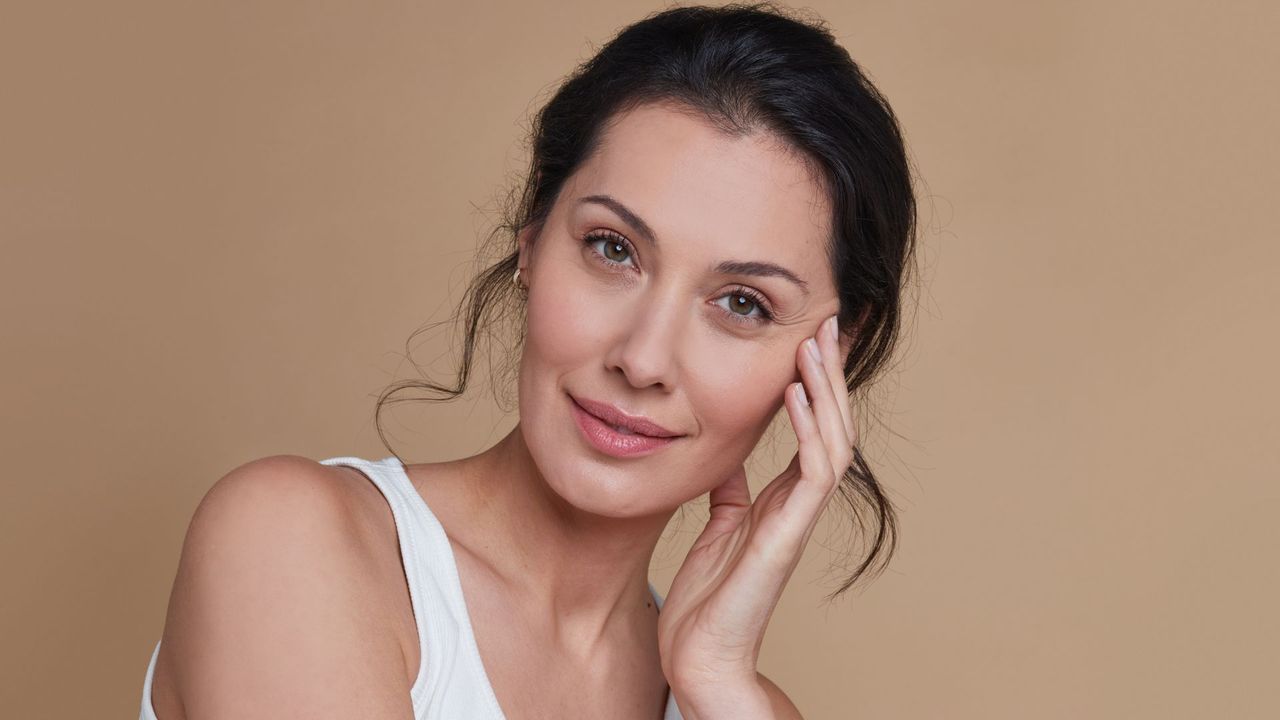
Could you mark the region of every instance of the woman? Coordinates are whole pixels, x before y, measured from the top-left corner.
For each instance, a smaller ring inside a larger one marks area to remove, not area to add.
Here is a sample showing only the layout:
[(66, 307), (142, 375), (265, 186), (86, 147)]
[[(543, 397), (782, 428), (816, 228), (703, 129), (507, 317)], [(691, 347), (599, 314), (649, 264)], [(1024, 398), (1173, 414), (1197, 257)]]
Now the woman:
[[(507, 237), (507, 256), (480, 276), (466, 297), (467, 343), (459, 388), (416, 383), (455, 396), (463, 391), (478, 326), (510, 317), (522, 328), (518, 373), (519, 423), (503, 440), (476, 456), (434, 463), (274, 456), (247, 463), (220, 479), (201, 502), (188, 530), (163, 633), (145, 677), (142, 718), (158, 718), (753, 718), (801, 716), (784, 692), (755, 669), (768, 620), (823, 508), (837, 490), (861, 518), (871, 508), (872, 549), (842, 590), (893, 551), (894, 512), (860, 453), (849, 398), (881, 369), (896, 342), (901, 290), (914, 248), (914, 199), (903, 142), (889, 106), (825, 29), (766, 6), (670, 9), (630, 26), (575, 72), (537, 116), (529, 177)], [(663, 599), (646, 579), (650, 557), (672, 513), (707, 492), (712, 514)], [(742, 464), (782, 405), (795, 429), (799, 450), (786, 470), (751, 500)]]

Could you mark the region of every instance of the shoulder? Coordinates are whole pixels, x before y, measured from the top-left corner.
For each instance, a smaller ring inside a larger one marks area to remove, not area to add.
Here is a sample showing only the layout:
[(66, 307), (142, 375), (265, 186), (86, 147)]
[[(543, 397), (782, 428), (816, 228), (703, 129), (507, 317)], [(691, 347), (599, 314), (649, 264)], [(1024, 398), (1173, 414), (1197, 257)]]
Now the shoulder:
[(199, 561), (201, 569), (245, 571), (248, 575), (234, 574), (222, 582), (255, 577), (264, 573), (299, 573), (324, 567), (328, 572), (356, 570), (368, 531), (368, 493), (378, 492), (367, 483), (355, 483), (340, 470), (298, 455), (277, 455), (257, 459), (234, 468), (212, 485), (200, 502), (190, 522), (184, 543), (183, 560)]
[(356, 498), (352, 483), (346, 481), (334, 468), (304, 457), (293, 455), (275, 455), (254, 460), (237, 467), (216, 481), (199, 503), (188, 529), (187, 543), (200, 543), (212, 539), (243, 544), (264, 534), (286, 542), (283, 550), (306, 550), (307, 546), (297, 540), (336, 540), (355, 518)]
[(291, 713), (314, 717), (401, 715), (408, 710), (401, 649), (397, 635), (368, 612), (371, 567), (361, 486), (336, 469), (298, 455), (276, 455), (247, 462), (217, 480), (200, 502), (187, 529), (162, 641), (172, 665), (172, 683), (189, 711), (214, 716), (257, 717)]
[(253, 516), (256, 509), (271, 509), (272, 505), (282, 502), (306, 502), (306, 509), (330, 512), (340, 509), (341, 494), (330, 467), (308, 458), (295, 455), (275, 455), (250, 461), (233, 469), (216, 481), (201, 500), (192, 522), (192, 529), (227, 520), (237, 521)]
[(358, 570), (365, 567), (373, 554), (397, 554), (394, 520), (379, 490), (358, 472), (350, 468), (331, 466), (298, 455), (274, 455), (247, 462), (218, 479), (202, 498), (191, 520), (184, 545), (202, 556), (213, 549), (227, 553), (225, 559), (235, 559), (236, 554), (252, 553), (258, 561), (287, 567), (324, 565), (330, 570)]

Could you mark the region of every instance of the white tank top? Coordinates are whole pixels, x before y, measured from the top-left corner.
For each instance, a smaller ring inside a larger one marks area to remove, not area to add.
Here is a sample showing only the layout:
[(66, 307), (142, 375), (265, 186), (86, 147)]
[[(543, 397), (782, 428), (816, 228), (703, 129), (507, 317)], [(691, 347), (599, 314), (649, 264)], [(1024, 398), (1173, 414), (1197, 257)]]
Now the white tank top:
[[(420, 669), (410, 691), (415, 720), (506, 720), (481, 660), (462, 589), (452, 548), (444, 529), (410, 481), (400, 460), (393, 455), (376, 462), (348, 456), (320, 460), (321, 464), (351, 466), (369, 477), (387, 499), (393, 514), (420, 644)], [(160, 645), (157, 641), (145, 675), (140, 720), (158, 720), (151, 705), (152, 681)], [(684, 720), (669, 690), (663, 720)], [(649, 583), (659, 611), (664, 600)]]

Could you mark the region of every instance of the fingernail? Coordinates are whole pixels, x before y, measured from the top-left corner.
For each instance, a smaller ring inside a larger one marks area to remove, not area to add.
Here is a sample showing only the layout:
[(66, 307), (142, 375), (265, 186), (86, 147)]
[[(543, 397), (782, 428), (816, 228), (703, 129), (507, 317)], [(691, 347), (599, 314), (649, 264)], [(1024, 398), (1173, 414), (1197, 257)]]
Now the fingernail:
[(828, 322), (828, 333), (832, 340), (838, 344), (838, 328), (837, 315), (832, 315)]
[(806, 349), (816, 362), (821, 363), (821, 356), (816, 342), (812, 337), (805, 340)]
[(797, 385), (797, 389), (796, 394), (801, 403), (808, 405), (808, 400), (802, 383)]

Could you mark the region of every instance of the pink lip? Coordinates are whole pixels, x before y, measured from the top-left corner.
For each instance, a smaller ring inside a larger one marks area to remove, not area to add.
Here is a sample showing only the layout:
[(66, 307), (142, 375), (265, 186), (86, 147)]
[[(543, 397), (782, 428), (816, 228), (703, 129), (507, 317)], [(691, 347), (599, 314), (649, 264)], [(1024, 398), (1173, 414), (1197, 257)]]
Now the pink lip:
[[(587, 442), (601, 452), (614, 457), (632, 457), (657, 451), (673, 443), (679, 435), (645, 419), (627, 415), (612, 406), (587, 400), (579, 400), (570, 396), (572, 412), (577, 426)], [(614, 424), (633, 430), (636, 434), (626, 434), (613, 429)], [(597, 411), (604, 417), (596, 416)]]

